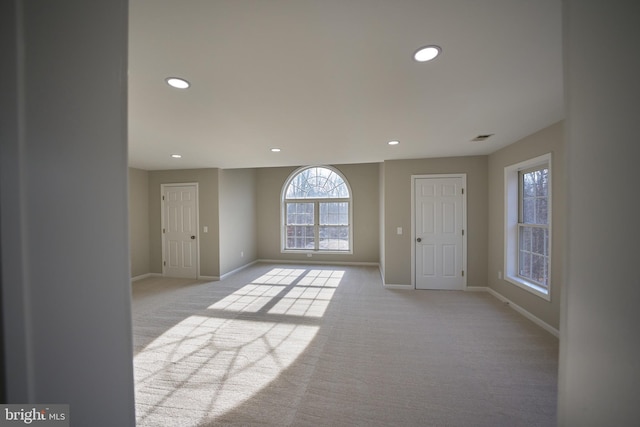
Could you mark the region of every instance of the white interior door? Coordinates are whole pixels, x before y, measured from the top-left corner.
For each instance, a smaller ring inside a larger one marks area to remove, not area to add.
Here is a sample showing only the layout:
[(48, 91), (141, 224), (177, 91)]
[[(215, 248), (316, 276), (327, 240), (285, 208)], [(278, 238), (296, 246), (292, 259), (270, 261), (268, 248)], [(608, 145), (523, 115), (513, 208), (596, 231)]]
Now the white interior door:
[(465, 288), (463, 249), (464, 237), (464, 212), (463, 177), (446, 177), (442, 178), (416, 178), (414, 183), (415, 223), (415, 289), (438, 289), (459, 290)]
[(198, 248), (197, 239), (198, 235), (197, 216), (197, 185), (162, 185), (163, 225), (163, 272), (164, 276), (187, 278), (197, 278), (198, 264)]

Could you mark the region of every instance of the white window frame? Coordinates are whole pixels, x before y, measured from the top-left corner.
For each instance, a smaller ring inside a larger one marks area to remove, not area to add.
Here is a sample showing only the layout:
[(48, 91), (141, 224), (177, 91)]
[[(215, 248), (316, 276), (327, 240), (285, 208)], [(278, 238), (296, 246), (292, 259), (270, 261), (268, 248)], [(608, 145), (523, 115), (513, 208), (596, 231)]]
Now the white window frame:
[[(509, 282), (527, 291), (548, 301), (551, 301), (551, 289), (552, 283), (551, 279), (552, 263), (552, 181), (553, 177), (551, 152), (510, 166), (504, 168), (504, 205), (505, 209), (504, 224), (504, 279)], [(548, 255), (549, 259), (548, 268), (549, 280), (546, 288), (530, 280), (519, 276), (519, 261), (518, 257), (519, 247), (518, 240), (519, 236), (520, 194), (520, 172), (530, 170), (543, 165), (549, 169), (547, 198), (548, 206)]]
[[(345, 176), (337, 168), (326, 165), (313, 165), (298, 168), (291, 173), (283, 185), (281, 192), (280, 204), (281, 218), (280, 216), (281, 253), (332, 254), (353, 254), (354, 241), (353, 240), (353, 193), (349, 183)], [(296, 199), (294, 198), (286, 199), (286, 192), (290, 184), (294, 177), (303, 171), (312, 168), (322, 168), (329, 169), (340, 177), (344, 182), (347, 187), (349, 194), (349, 198), (306, 198)], [(320, 224), (319, 205), (323, 202), (347, 202), (348, 206), (349, 250), (326, 250), (318, 248), (319, 240), (319, 230)], [(312, 249), (292, 249), (286, 248), (287, 235), (286, 230), (286, 203), (314, 203), (314, 232), (316, 248)]]

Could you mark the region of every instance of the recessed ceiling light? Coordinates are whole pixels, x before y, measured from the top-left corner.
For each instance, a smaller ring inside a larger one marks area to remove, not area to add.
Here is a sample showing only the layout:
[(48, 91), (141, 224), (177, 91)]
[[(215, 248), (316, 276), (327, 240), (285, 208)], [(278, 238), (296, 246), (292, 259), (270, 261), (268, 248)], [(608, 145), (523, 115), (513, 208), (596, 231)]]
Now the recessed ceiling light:
[(414, 54), (414, 59), (419, 62), (425, 62), (430, 61), (436, 58), (440, 54), (442, 50), (439, 46), (433, 45), (429, 45), (419, 48)]
[(170, 77), (166, 79), (166, 83), (175, 88), (182, 89), (186, 89), (190, 87), (190, 83), (187, 81), (183, 79), (175, 77)]
[(171, 157), (177, 159), (182, 158), (182, 155), (178, 154), (171, 154)]
[(399, 141), (395, 140), (391, 140), (393, 141), (390, 141), (389, 140), (388, 145), (398, 145), (399, 143)]
[(274, 152), (279, 152), (282, 150), (279, 148), (271, 148), (270, 151), (276, 153)]

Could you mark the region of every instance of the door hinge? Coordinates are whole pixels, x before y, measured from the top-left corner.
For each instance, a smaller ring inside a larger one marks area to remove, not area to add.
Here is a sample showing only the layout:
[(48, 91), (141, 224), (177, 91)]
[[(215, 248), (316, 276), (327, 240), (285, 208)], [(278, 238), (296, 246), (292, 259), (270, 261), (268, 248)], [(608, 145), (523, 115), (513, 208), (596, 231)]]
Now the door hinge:
[(464, 271), (463, 269), (461, 273), (462, 275), (464, 278)]
[(162, 198), (163, 202), (165, 200), (165, 196), (163, 194)]
[(462, 230), (462, 235), (463, 237), (465, 232), (463, 228)]
[(464, 194), (464, 188), (461, 189), (463, 196)]
[(163, 234), (166, 233), (165, 228), (162, 229)]
[(166, 261), (163, 261), (163, 266), (166, 266)]

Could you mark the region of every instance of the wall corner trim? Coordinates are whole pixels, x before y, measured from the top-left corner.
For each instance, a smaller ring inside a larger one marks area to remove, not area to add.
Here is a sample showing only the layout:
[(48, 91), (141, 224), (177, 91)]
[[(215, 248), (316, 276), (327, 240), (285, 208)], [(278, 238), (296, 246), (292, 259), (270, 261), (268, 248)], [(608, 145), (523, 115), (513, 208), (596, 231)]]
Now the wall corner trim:
[(219, 279), (220, 280), (224, 280), (224, 279), (229, 277), (252, 265), (257, 263), (258, 261), (259, 260), (254, 260), (235, 269), (221, 275)]
[(145, 279), (151, 277), (161, 277), (162, 275), (163, 274), (155, 273), (148, 273), (140, 275), (133, 277), (130, 278), (131, 282), (133, 282)]

